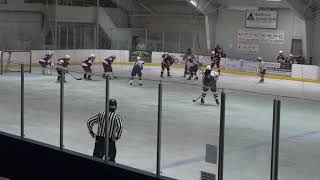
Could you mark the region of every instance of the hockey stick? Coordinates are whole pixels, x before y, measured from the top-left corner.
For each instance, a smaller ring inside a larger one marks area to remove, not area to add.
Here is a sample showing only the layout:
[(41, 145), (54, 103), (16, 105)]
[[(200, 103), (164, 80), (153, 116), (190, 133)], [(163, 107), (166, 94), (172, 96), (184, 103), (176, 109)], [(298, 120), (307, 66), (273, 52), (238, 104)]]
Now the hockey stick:
[(202, 96), (201, 94), (198, 98), (193, 100), (193, 102), (197, 102)]
[(82, 80), (84, 78), (78, 78), (74, 76), (74, 75), (69, 72), (66, 74), (68, 74), (72, 77), (77, 80)]

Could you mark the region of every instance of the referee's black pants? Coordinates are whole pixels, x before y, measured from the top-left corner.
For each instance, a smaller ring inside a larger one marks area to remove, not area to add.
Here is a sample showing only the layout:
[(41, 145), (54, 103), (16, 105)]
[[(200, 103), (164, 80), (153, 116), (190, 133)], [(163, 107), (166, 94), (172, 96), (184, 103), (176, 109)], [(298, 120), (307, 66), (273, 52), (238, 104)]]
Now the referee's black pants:
[[(101, 136), (97, 136), (96, 139), (93, 155), (95, 157), (103, 159), (105, 154), (105, 138)], [(108, 155), (110, 159), (109, 160), (113, 162), (115, 162), (116, 154), (116, 147), (115, 142), (113, 142), (109, 137), (109, 148)]]

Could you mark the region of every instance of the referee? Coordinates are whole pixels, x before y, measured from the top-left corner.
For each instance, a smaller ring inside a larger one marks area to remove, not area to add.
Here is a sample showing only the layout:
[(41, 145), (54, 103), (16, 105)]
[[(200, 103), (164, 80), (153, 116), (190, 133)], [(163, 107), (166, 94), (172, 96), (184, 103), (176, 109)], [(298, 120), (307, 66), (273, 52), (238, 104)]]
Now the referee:
[[(104, 130), (106, 122), (105, 121), (105, 112), (100, 112), (88, 120), (87, 125), (89, 131), (92, 138), (95, 138), (95, 145), (93, 155), (95, 157), (103, 159), (105, 150), (105, 130)], [(114, 99), (110, 99), (109, 102), (109, 148), (108, 155), (110, 159), (110, 161), (115, 162), (116, 154), (116, 146), (115, 142), (121, 138), (122, 132), (123, 129), (121, 116), (115, 112), (117, 108), (117, 101)], [(93, 126), (98, 123), (98, 130), (96, 135), (93, 131)]]

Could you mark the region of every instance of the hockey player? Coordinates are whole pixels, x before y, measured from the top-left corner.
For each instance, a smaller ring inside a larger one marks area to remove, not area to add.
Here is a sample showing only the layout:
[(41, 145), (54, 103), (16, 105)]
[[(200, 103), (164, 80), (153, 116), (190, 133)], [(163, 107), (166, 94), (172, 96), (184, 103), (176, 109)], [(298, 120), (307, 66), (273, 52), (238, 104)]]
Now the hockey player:
[(191, 80), (193, 77), (194, 75), (195, 77), (194, 81), (195, 80), (198, 80), (198, 76), (197, 74), (199, 66), (199, 63), (197, 59), (193, 58), (190, 56), (188, 56), (187, 59), (187, 64), (186, 62), (187, 68), (187, 73), (188, 77), (187, 80)]
[(116, 58), (115, 56), (111, 56), (105, 59), (104, 60), (102, 64), (103, 64), (104, 71), (103, 78), (106, 78), (108, 74), (109, 76), (111, 73), (114, 78), (115, 78), (114, 74), (113, 73), (112, 64), (115, 60)]
[(260, 83), (264, 83), (264, 77), (266, 73), (266, 66), (262, 58), (263, 57), (258, 57), (257, 59), (259, 63), (258, 68), (258, 76), (259, 74), (261, 78), (259, 82)]
[(283, 62), (287, 59), (286, 58), (282, 50), (281, 51), (280, 49), (279, 54), (277, 58), (277, 61), (280, 63), (285, 63)]
[[(57, 82), (61, 81), (62, 77), (62, 72), (64, 69), (64, 74), (67, 73), (68, 73), (68, 67), (70, 59), (70, 55), (65, 55), (65, 57), (58, 59), (57, 65), (56, 69), (58, 74), (57, 81)], [(65, 78), (64, 77), (64, 82), (66, 82)]]
[(220, 70), (220, 65), (221, 57), (222, 57), (220, 53), (221, 52), (216, 51), (212, 51), (211, 56), (211, 68), (213, 69), (215, 65), (217, 67), (219, 74), (221, 73)]
[(195, 57), (192, 53), (191, 49), (189, 48), (188, 48), (184, 56), (183, 57), (184, 62), (185, 60), (185, 64), (184, 79), (186, 77), (188, 68), (187, 67), (187, 60), (190, 59), (195, 59)]
[(288, 61), (289, 66), (288, 64), (288, 69), (291, 70), (292, 68), (292, 64), (296, 64), (296, 61), (292, 53), (291, 55), (290, 53)]
[(162, 56), (163, 59), (161, 63), (161, 73), (160, 77), (163, 77), (163, 74), (166, 68), (167, 71), (167, 76), (170, 77), (171, 77), (170, 72), (170, 68), (174, 62), (174, 60), (168, 53), (164, 53)]
[(91, 67), (95, 59), (95, 55), (94, 54), (90, 54), (89, 58), (86, 59), (82, 61), (82, 67), (85, 72), (84, 77), (84, 79), (91, 80), (92, 72)]
[(53, 54), (54, 53), (50, 51), (42, 57), (41, 58), (39, 61), (39, 63), (42, 69), (42, 75), (50, 75), (52, 74), (51, 69), (52, 66), (53, 68), (53, 63), (51, 59), (52, 59)]
[(219, 46), (221, 45), (217, 45), (214, 50), (214, 51), (219, 53), (221, 56), (223, 52), (221, 47)]
[(134, 65), (131, 73), (130, 84), (131, 85), (133, 85), (133, 81), (135, 76), (138, 75), (139, 79), (139, 85), (142, 86), (142, 73), (144, 62), (141, 57), (138, 56), (136, 61)]
[(201, 98), (201, 104), (203, 104), (205, 103), (204, 98), (205, 98), (207, 93), (209, 89), (212, 91), (216, 104), (219, 105), (220, 103), (218, 99), (217, 88), (217, 83), (219, 75), (217, 72), (213, 71), (210, 65), (208, 66), (207, 66), (203, 76), (202, 84), (202, 88), (203, 92)]

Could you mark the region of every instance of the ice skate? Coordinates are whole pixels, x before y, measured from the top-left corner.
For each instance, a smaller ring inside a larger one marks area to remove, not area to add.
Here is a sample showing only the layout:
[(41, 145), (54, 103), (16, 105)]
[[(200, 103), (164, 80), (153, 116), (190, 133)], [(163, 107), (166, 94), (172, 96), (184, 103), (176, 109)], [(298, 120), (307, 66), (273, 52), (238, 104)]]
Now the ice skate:
[(201, 103), (202, 105), (205, 104), (204, 97), (201, 97)]
[(216, 105), (219, 105), (220, 103), (218, 99), (215, 99)]

